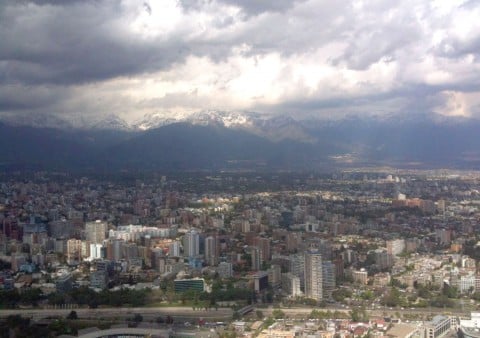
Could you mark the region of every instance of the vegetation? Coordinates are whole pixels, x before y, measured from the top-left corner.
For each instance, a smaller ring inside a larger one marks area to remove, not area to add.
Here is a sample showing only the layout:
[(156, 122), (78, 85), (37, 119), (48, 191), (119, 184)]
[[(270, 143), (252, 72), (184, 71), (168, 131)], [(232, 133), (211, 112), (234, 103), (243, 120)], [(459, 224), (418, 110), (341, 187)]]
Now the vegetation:
[(285, 313), (280, 309), (274, 309), (272, 313), (274, 319), (281, 319), (285, 318)]
[(365, 322), (369, 320), (369, 318), (366, 310), (364, 309), (366, 308), (359, 308), (361, 309), (354, 308), (350, 313), (350, 314), (352, 321), (357, 322)]
[(136, 307), (145, 305), (147, 302), (147, 296), (151, 291), (147, 289), (143, 290), (137, 290), (123, 289), (116, 291), (104, 290), (98, 293), (86, 287), (81, 287), (72, 290), (67, 293), (59, 293), (57, 292), (49, 295), (48, 300), (50, 305), (58, 305), (72, 303), (80, 305), (87, 305), (92, 308), (96, 308), (100, 305), (105, 305), (114, 307), (125, 306), (131, 306)]

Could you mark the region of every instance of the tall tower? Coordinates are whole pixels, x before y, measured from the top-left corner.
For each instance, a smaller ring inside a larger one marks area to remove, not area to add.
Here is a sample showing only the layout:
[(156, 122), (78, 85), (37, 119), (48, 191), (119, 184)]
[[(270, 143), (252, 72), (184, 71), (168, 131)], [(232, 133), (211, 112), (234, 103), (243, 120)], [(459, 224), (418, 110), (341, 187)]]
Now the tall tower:
[(323, 289), (322, 266), (322, 256), (319, 251), (315, 250), (310, 250), (305, 252), (305, 296), (308, 298), (314, 299), (318, 301), (321, 301), (323, 297)]
[(251, 270), (254, 271), (259, 271), (261, 268), (261, 262), (262, 264), (261, 257), (261, 252), (259, 248), (255, 247), (251, 247)]
[(205, 239), (205, 260), (207, 264), (212, 266), (216, 265), (218, 260), (217, 247), (217, 241), (216, 237), (212, 236), (210, 236)]
[(200, 247), (200, 237), (197, 231), (195, 230), (191, 230), (185, 234), (183, 241), (184, 251), (184, 255), (187, 257), (194, 257), (199, 255)]

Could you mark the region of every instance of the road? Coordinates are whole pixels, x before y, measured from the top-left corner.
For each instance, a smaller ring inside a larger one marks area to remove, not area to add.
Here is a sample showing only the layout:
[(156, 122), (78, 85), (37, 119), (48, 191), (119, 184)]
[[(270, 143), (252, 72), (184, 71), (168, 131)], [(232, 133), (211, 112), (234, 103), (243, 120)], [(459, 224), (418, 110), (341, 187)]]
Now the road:
[[(218, 320), (222, 321), (231, 319), (233, 314), (233, 310), (229, 308), (222, 308), (206, 310), (196, 310), (186, 307), (161, 307), (123, 308), (99, 308), (95, 309), (81, 308), (73, 309), (76, 312), (78, 317), (84, 319), (115, 319), (122, 320), (127, 318), (131, 318), (136, 314), (141, 314), (144, 320), (154, 320), (159, 317), (171, 316), (175, 320), (183, 320), (181, 321), (196, 320), (202, 318), (208, 321)], [(12, 310), (0, 310), (0, 318), (18, 314), (24, 317), (28, 317), (34, 319), (42, 319), (50, 317), (61, 317), (65, 318), (72, 310), (72, 309), (10, 309)]]
[[(233, 314), (233, 310), (229, 308), (222, 308), (206, 310), (194, 310), (188, 307), (144, 307), (140, 308), (99, 308), (95, 309), (81, 308), (74, 309), (77, 313), (78, 317), (84, 319), (102, 319), (124, 320), (128, 318), (132, 318), (135, 314), (140, 314), (145, 321), (154, 320), (159, 317), (171, 316), (176, 322), (181, 321), (195, 321), (201, 318), (207, 321), (227, 321), (231, 319)], [(436, 308), (414, 309), (381, 309), (366, 309), (369, 316), (392, 317), (398, 317), (398, 314), (403, 315), (422, 315), (431, 316), (439, 314), (449, 314), (470, 317), (470, 311), (463, 311), (459, 309), (446, 309)], [(72, 309), (16, 309), (12, 310), (0, 310), (0, 319), (13, 314), (17, 314), (34, 319), (42, 319), (50, 317), (66, 317)], [(280, 309), (285, 313), (287, 317), (298, 318), (306, 318), (311, 312), (313, 308), (308, 307), (302, 308), (286, 308), (284, 307)], [(340, 311), (349, 314), (352, 309), (338, 308), (333, 308), (315, 308), (320, 311)], [(272, 315), (273, 307), (267, 308), (257, 308), (267, 316)]]

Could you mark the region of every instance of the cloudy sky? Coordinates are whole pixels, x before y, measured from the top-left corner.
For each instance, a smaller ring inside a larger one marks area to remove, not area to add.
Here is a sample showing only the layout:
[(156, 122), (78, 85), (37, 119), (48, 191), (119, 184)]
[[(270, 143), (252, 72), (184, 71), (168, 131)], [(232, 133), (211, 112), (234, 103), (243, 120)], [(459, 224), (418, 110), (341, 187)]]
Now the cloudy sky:
[(476, 0), (459, 1), (385, 0), (351, 1), (333, 0), (144, 0), (47, 0), (43, 1), (3, 0), (0, 4), (0, 114), (35, 114), (50, 113), (87, 119), (97, 115), (117, 115), (132, 122), (149, 113), (180, 114), (208, 109), (243, 110), (298, 116), (338, 117), (347, 114), (412, 114), (433, 112), (447, 115), (480, 116), (480, 2)]

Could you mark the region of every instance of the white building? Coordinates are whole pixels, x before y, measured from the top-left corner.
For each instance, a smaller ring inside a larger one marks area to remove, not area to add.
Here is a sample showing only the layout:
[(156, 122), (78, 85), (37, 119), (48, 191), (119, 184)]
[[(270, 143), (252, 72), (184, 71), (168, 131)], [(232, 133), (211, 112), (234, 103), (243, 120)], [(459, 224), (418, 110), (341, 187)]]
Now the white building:
[(403, 239), (397, 239), (393, 240), (390, 240), (386, 242), (387, 250), (388, 253), (394, 256), (401, 254), (405, 249), (405, 240)]
[(314, 299), (320, 302), (323, 298), (323, 281), (322, 272), (323, 268), (322, 261), (322, 256), (318, 251), (310, 250), (305, 252), (305, 296), (308, 298)]
[(436, 338), (441, 337), (445, 335), (450, 331), (451, 327), (451, 320), (448, 316), (437, 315), (429, 322), (425, 323), (425, 338)]
[(282, 273), (282, 290), (289, 295), (293, 297), (301, 296), (303, 293), (301, 292), (300, 283), (300, 278), (291, 273)]
[(183, 239), (184, 255), (187, 257), (194, 257), (199, 255), (200, 241), (199, 233), (195, 230), (191, 230), (185, 234)]

